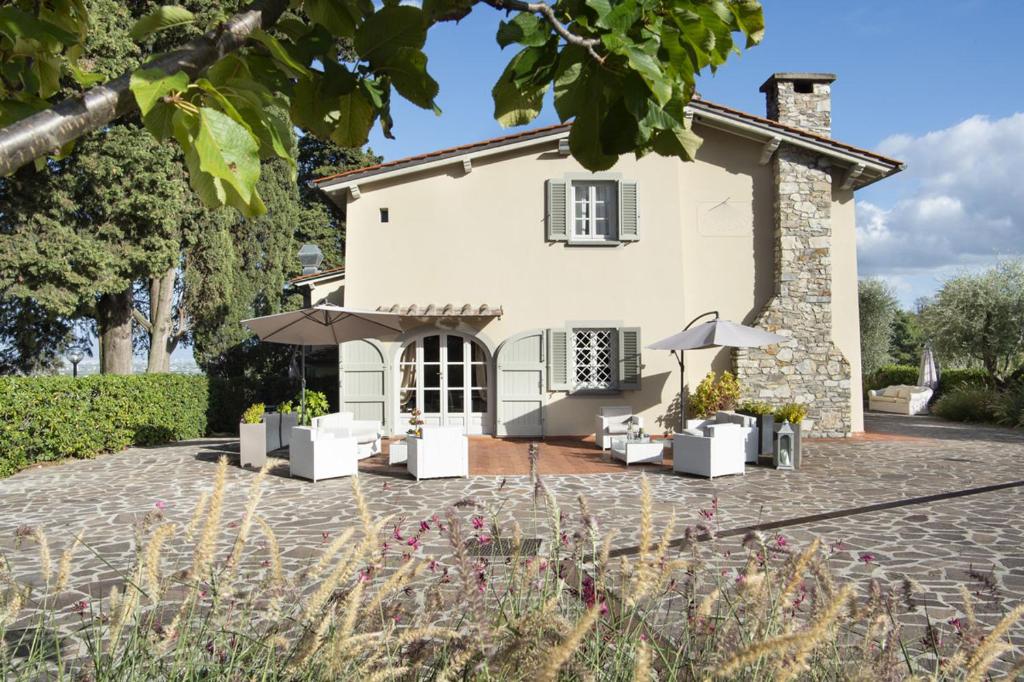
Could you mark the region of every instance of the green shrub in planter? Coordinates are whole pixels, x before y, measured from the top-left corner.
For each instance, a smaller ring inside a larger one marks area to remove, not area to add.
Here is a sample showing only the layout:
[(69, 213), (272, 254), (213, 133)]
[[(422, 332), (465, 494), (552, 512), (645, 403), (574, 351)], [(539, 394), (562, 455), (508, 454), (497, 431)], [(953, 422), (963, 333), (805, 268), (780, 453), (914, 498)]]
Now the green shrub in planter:
[(802, 422), (807, 415), (807, 407), (803, 405), (795, 403), (788, 403), (777, 408), (774, 412), (774, 417), (776, 422), (780, 423), (788, 421), (792, 424), (798, 424)]
[(994, 395), (992, 391), (986, 388), (962, 387), (945, 392), (932, 408), (932, 412), (942, 418), (954, 421), (986, 423), (995, 421), (996, 415), (994, 408)]
[[(305, 415), (300, 415), (300, 425), (307, 426), (311, 423), (311, 419), (328, 414), (329, 410), (329, 404), (325, 394), (317, 391), (312, 391), (307, 389), (305, 393)], [(302, 392), (300, 391), (293, 400), (294, 403), (301, 406)]]
[(257, 424), (262, 421), (265, 411), (265, 403), (255, 403), (245, 410), (242, 415), (241, 422), (245, 424)]

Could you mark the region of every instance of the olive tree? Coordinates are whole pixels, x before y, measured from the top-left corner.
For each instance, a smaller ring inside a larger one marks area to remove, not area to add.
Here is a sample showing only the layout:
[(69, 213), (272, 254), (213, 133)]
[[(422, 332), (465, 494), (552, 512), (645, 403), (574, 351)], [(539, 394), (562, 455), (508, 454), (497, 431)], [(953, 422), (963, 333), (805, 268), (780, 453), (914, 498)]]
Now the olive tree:
[(939, 354), (949, 361), (983, 368), (995, 384), (1002, 384), (1024, 373), (1024, 260), (1005, 260), (988, 270), (977, 274), (965, 273), (946, 281), (931, 302), (922, 309), (921, 322), (925, 334)]
[(894, 323), (898, 308), (898, 304), (890, 286), (880, 279), (866, 279), (860, 281), (858, 286), (862, 366), (864, 374), (869, 374), (892, 362), (892, 345), (894, 333)]

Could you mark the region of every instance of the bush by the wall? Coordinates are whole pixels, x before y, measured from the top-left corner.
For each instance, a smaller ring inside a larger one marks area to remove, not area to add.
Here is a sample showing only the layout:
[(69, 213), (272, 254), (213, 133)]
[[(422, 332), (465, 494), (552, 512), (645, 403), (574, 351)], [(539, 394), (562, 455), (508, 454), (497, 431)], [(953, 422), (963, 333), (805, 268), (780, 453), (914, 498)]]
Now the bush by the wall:
[(264, 403), (269, 410), (292, 397), (295, 391), (295, 382), (286, 376), (281, 377), (209, 377), (209, 397), (208, 432), (237, 435), (239, 422), (244, 411), (251, 405), (257, 403)]
[(869, 390), (877, 390), (888, 386), (899, 385), (916, 385), (918, 377), (918, 368), (910, 365), (888, 365), (864, 376), (863, 385), (865, 396)]
[(963, 369), (957, 368), (942, 370), (939, 388), (939, 393), (949, 392), (961, 388), (971, 388), (982, 389), (991, 388), (991, 382), (987, 374), (983, 369), (977, 368)]
[[(866, 399), (868, 390), (875, 390), (894, 385), (916, 385), (918, 378), (919, 368), (911, 365), (888, 365), (875, 372), (865, 375), (863, 379), (863, 388)], [(960, 388), (971, 388), (984, 389), (990, 386), (988, 375), (983, 369), (972, 368), (968, 369), (953, 368), (942, 370), (940, 382), (938, 389), (933, 397), (935, 401), (944, 394)]]
[(996, 421), (995, 405), (996, 393), (990, 389), (962, 386), (944, 392), (941, 398), (936, 401), (932, 407), (932, 412), (945, 419), (956, 421), (982, 423), (991, 423)]
[(993, 410), (998, 423), (1005, 426), (1016, 427), (1024, 427), (1024, 381), (1019, 381), (998, 392), (993, 401)]
[(206, 376), (164, 374), (126, 376), (100, 375), (76, 378), (61, 376), (33, 377), (0, 377), (0, 476), (5, 476), (36, 462), (51, 461), (69, 457), (88, 458), (100, 453), (119, 450), (132, 445), (147, 445), (198, 437), (206, 434), (209, 399), (208, 382)]

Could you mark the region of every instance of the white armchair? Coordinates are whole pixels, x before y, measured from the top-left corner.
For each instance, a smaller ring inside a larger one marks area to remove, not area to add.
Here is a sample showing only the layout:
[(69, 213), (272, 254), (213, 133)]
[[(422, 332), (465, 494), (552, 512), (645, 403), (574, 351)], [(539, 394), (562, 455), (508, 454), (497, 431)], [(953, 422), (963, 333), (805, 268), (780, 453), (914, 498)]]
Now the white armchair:
[(694, 474), (711, 478), (724, 475), (745, 474), (745, 456), (744, 435), (739, 424), (708, 424), (698, 429), (687, 429), (682, 433), (676, 433), (673, 437), (673, 468), (674, 472)]
[(625, 436), (628, 431), (630, 420), (635, 419), (636, 426), (643, 427), (643, 418), (633, 414), (633, 409), (629, 406), (602, 407), (596, 418), (595, 441), (602, 450), (607, 450), (611, 445), (612, 436)]
[(407, 469), (416, 479), (452, 477), (468, 477), (468, 440), (459, 427), (422, 426), (422, 437), (407, 437)]
[(881, 389), (869, 391), (869, 410), (908, 415), (914, 415), (927, 412), (929, 402), (933, 394), (933, 389), (923, 386), (896, 385)]
[(311, 425), (316, 429), (333, 433), (337, 437), (351, 437), (356, 438), (358, 445), (358, 454), (360, 459), (379, 453), (381, 449), (382, 426), (380, 422), (375, 420), (355, 420), (352, 412), (338, 412), (316, 417), (311, 420)]
[(718, 411), (715, 416), (713, 424), (726, 424), (730, 423), (739, 425), (744, 443), (745, 459), (746, 463), (757, 463), (759, 452), (759, 431), (757, 425), (757, 421), (755, 417), (727, 411)]
[(357, 438), (338, 436), (335, 432), (317, 429), (312, 427), (295, 427), (292, 431), (289, 447), (290, 465), (290, 474), (294, 477), (306, 478), (315, 482), (323, 479), (356, 475), (358, 471), (358, 445)]

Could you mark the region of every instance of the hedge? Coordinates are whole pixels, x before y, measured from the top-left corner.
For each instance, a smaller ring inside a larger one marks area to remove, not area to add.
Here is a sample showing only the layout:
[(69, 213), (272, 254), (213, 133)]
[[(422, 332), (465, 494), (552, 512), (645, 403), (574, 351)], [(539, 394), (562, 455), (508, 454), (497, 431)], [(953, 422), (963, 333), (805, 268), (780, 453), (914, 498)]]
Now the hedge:
[[(875, 372), (864, 376), (863, 383), (865, 398), (868, 390), (875, 390), (893, 385), (916, 385), (918, 376), (919, 368), (911, 365), (889, 365), (883, 367)], [(950, 368), (942, 371), (939, 387), (934, 398), (936, 399), (947, 392), (962, 388), (969, 389), (984, 389), (990, 386), (987, 373), (981, 369), (968, 369)]]
[(100, 453), (120, 450), (131, 445), (149, 445), (204, 436), (207, 431), (209, 403), (209, 381), (204, 375), (147, 374), (130, 376), (98, 375), (76, 378), (61, 376), (31, 377), (0, 377), (0, 476), (6, 476), (34, 463), (68, 458), (90, 458)]

